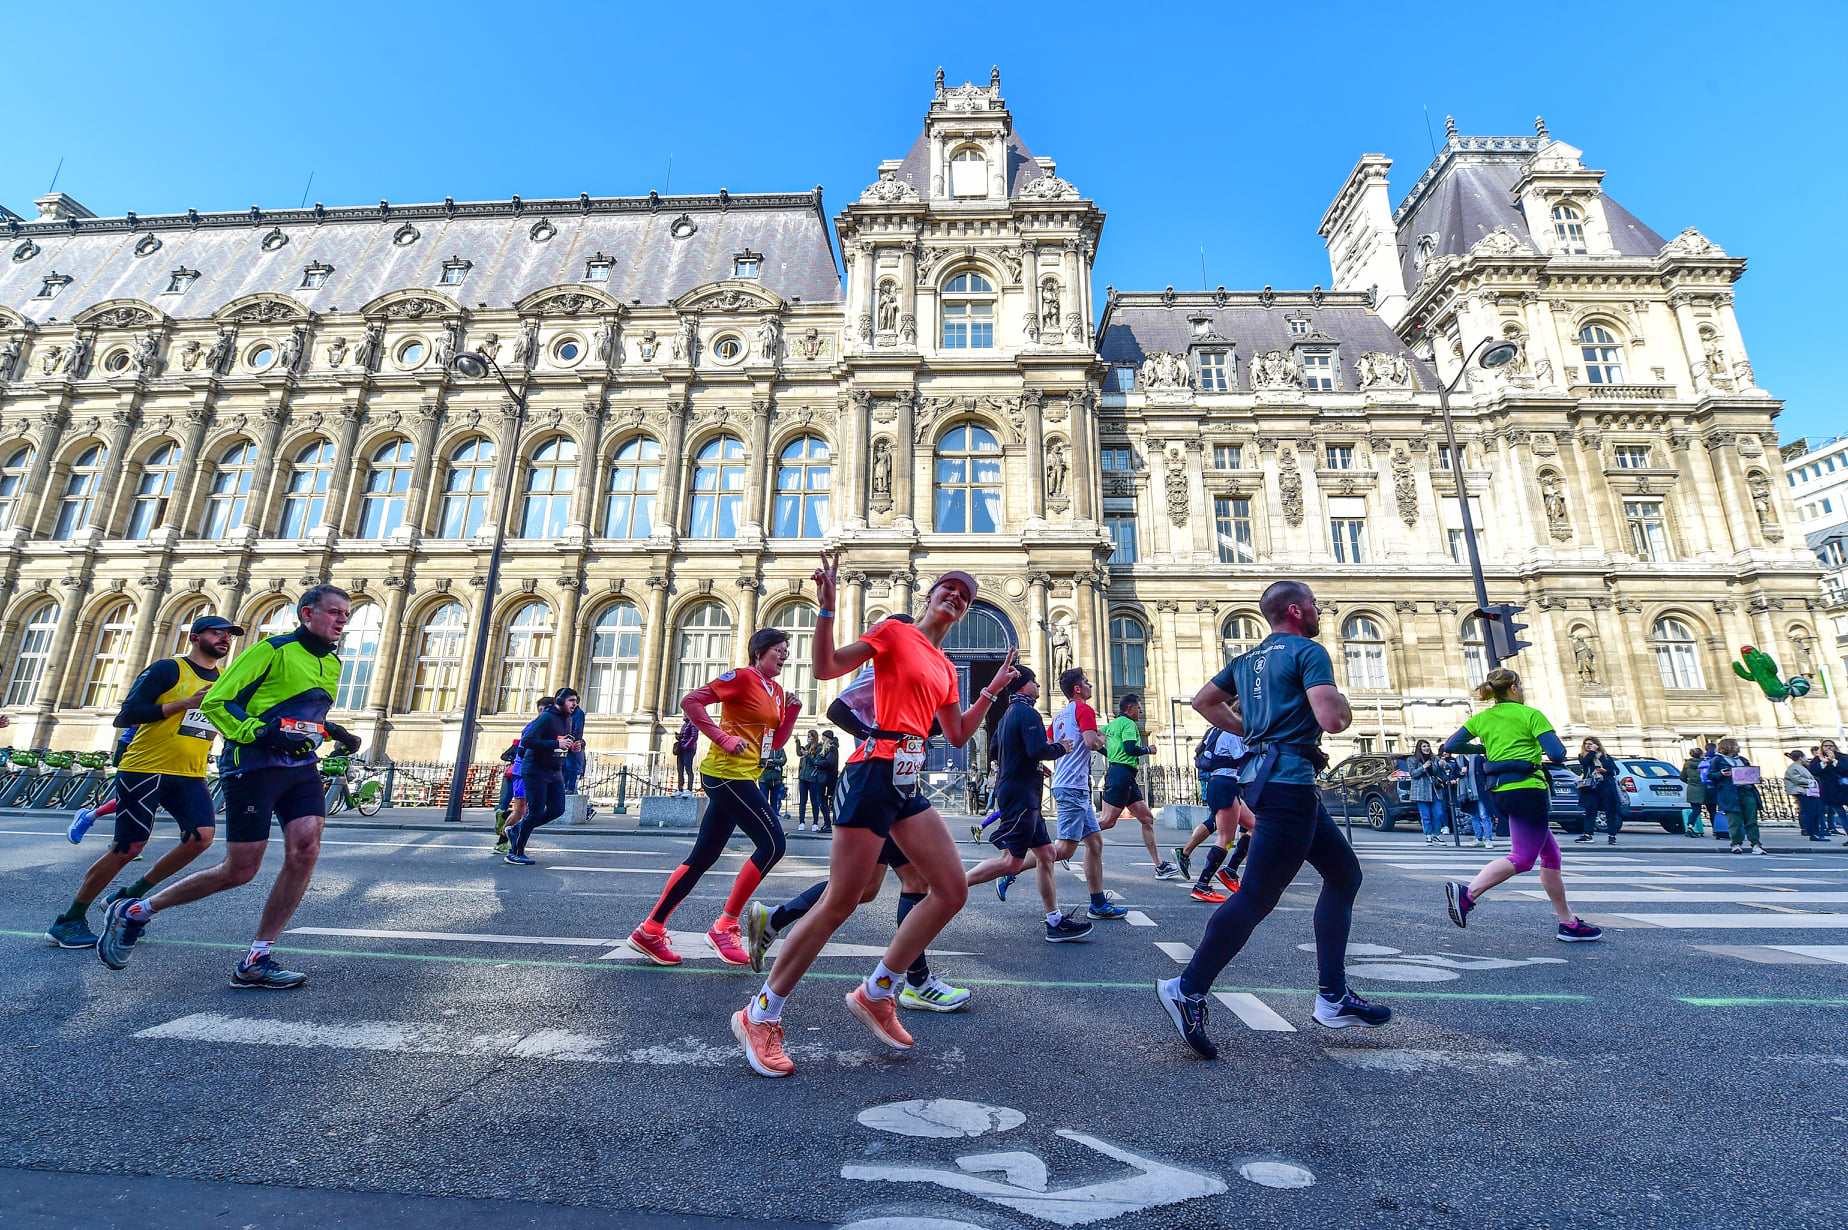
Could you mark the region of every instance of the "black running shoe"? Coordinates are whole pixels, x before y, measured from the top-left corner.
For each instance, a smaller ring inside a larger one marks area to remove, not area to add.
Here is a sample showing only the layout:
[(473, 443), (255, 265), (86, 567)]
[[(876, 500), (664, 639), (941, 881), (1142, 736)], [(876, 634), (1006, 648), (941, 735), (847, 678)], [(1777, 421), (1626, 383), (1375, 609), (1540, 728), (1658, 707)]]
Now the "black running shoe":
[(1179, 978), (1156, 982), (1156, 990), (1159, 1000), (1187, 1045), (1202, 1059), (1215, 1059), (1218, 1054), (1218, 1047), (1206, 1034), (1208, 1015), (1206, 996), (1186, 996), (1179, 990)]
[(1339, 1001), (1331, 1002), (1320, 994), (1316, 996), (1313, 1013), (1316, 1022), (1326, 1027), (1337, 1028), (1352, 1026), (1379, 1027), (1388, 1024), (1392, 1018), (1391, 1010), (1382, 1006), (1372, 1005), (1349, 990)]
[(1182, 847), (1173, 847), (1174, 861), (1181, 869), (1181, 878), (1186, 879), (1192, 879), (1191, 864), (1191, 855)]
[(285, 970), (270, 955), (266, 954), (253, 961), (247, 958), (238, 965), (230, 977), (230, 986), (239, 989), (294, 989), (305, 985), (309, 977), (306, 973)]
[(1050, 943), (1067, 942), (1088, 939), (1093, 929), (1092, 923), (1064, 914), (1056, 924), (1048, 923), (1045, 928), (1045, 940)]
[(1467, 926), (1467, 917), (1475, 903), (1469, 894), (1467, 886), (1459, 882), (1445, 882), (1445, 888), (1449, 917), (1459, 928)]

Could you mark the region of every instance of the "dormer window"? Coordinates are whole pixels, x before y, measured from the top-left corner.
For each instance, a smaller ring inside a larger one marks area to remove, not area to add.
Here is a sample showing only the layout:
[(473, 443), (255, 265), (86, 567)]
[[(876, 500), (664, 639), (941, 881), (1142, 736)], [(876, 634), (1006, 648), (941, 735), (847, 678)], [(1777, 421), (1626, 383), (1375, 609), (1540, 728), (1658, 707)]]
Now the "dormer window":
[(1587, 250), (1583, 214), (1575, 205), (1562, 203), (1552, 208), (1551, 215), (1554, 223), (1555, 235), (1559, 251), (1568, 254), (1585, 254)]
[(305, 267), (300, 289), (318, 289), (324, 286), (334, 267), (316, 262)]
[(1293, 318), (1288, 321), (1289, 333), (1294, 336), (1306, 336), (1309, 332), (1309, 321), (1304, 318)]
[(1197, 338), (1209, 336), (1212, 331), (1212, 320), (1210, 316), (1196, 316), (1189, 318), (1192, 336)]
[(61, 275), (53, 271), (42, 279), (41, 289), (33, 296), (37, 299), (55, 299), (73, 279), (69, 276)]
[(199, 272), (180, 267), (170, 273), (170, 280), (165, 292), (169, 294), (180, 294), (186, 292), (199, 276)]
[(609, 281), (614, 263), (614, 259), (606, 256), (599, 251), (587, 261), (584, 279), (588, 281)]
[(1308, 390), (1326, 391), (1335, 389), (1334, 355), (1329, 351), (1304, 352), (1301, 359), (1302, 373), (1302, 387)]
[(950, 168), (951, 195), (961, 198), (979, 198), (988, 196), (988, 182), (987, 161), (981, 150), (974, 148), (964, 148), (952, 155)]
[(1199, 380), (1198, 388), (1202, 391), (1225, 391), (1229, 388), (1228, 355), (1225, 350), (1203, 350), (1198, 352)]
[(472, 261), (453, 256), (444, 262), (439, 279), (439, 285), (458, 285), (462, 283), (472, 267)]
[(1120, 393), (1134, 392), (1137, 368), (1134, 364), (1115, 364), (1111, 370), (1113, 382), (1112, 391)]
[(734, 263), (733, 276), (737, 278), (759, 278), (763, 255), (748, 249), (733, 256)]

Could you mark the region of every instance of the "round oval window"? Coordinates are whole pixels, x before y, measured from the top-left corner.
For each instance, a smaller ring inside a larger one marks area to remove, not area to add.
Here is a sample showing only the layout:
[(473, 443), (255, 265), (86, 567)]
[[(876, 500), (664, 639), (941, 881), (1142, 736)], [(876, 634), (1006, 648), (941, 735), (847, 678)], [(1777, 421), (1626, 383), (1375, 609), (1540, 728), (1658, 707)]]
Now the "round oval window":
[(726, 338), (721, 340), (716, 344), (715, 351), (720, 359), (728, 361), (736, 359), (741, 354), (741, 345), (735, 338)]
[(414, 365), (422, 362), (425, 352), (424, 344), (417, 342), (413, 342), (406, 345), (399, 353), (400, 362), (407, 365)]
[(566, 362), (576, 361), (581, 352), (579, 344), (574, 340), (566, 340), (558, 345), (556, 352), (559, 359)]
[(127, 352), (118, 350), (109, 355), (104, 364), (106, 370), (113, 372), (121, 371), (127, 367), (129, 360)]
[(275, 357), (275, 352), (270, 346), (261, 346), (251, 352), (249, 360), (250, 365), (254, 368), (261, 368), (266, 367), (272, 363)]

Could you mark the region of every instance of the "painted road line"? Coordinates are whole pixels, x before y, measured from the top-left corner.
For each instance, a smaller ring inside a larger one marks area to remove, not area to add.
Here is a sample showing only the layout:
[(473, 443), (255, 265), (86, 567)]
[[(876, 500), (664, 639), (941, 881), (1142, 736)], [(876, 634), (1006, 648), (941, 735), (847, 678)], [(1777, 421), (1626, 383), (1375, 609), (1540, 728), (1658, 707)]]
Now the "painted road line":
[(1848, 929), (1848, 914), (1731, 914), (1709, 913), (1618, 913), (1611, 917), (1668, 929)]
[(1780, 945), (1771, 947), (1775, 951), (1815, 959), (1819, 959), (1831, 963), (1848, 965), (1848, 946), (1840, 945)]
[(1214, 992), (1214, 996), (1237, 1015), (1251, 1030), (1277, 1032), (1296, 1032), (1296, 1028), (1253, 994), (1239, 992)]
[(1801, 955), (1769, 946), (1741, 945), (1694, 945), (1696, 949), (1717, 955), (1744, 959), (1755, 963), (1779, 965), (1797, 964), (1814, 965), (1834, 963), (1820, 958)]
[(1186, 944), (1177, 942), (1156, 942), (1155, 946), (1177, 963), (1184, 964), (1190, 962), (1194, 954), (1193, 948)]
[(532, 944), (583, 947), (607, 947), (620, 941), (612, 939), (597, 938), (503, 935), (479, 933), (454, 933), (374, 929), (299, 927), (288, 929), (287, 934), (387, 939), (434, 940), (510, 944)]
[[(720, 960), (706, 933), (668, 931), (670, 943), (683, 960)], [(862, 945), (830, 941), (819, 953), (817, 957), (882, 958), (888, 949), (884, 946)], [(599, 957), (599, 961), (650, 961), (647, 957), (620, 941), (603, 941), (604, 944), (618, 944)], [(976, 955), (980, 954), (947, 950), (928, 950), (926, 955), (931, 958)], [(774, 944), (769, 951), (773, 955), (778, 949)]]
[(1125, 917), (1129, 925), (1139, 927), (1153, 927), (1159, 925), (1141, 910), (1129, 910)]
[(1743, 886), (1766, 885), (1840, 885), (1844, 881), (1791, 877), (1777, 877), (1711, 876), (1707, 877), (1677, 876), (1648, 879), (1611, 876), (1591, 876), (1569, 873), (1564, 876), (1565, 883), (1574, 886), (1584, 884), (1608, 884), (1634, 886), (1663, 885), (1676, 887), (1714, 885), (1739, 885)]
[[(1646, 901), (1697, 904), (1735, 904), (1774, 903), (1781, 906), (1836, 904), (1848, 903), (1848, 892), (1804, 892), (1795, 890), (1773, 891), (1762, 892), (1741, 891), (1731, 892), (1667, 891), (1647, 893), (1608, 891), (1572, 892), (1574, 902), (1604, 903)], [(1516, 892), (1531, 899), (1546, 899), (1545, 890), (1521, 889)]]

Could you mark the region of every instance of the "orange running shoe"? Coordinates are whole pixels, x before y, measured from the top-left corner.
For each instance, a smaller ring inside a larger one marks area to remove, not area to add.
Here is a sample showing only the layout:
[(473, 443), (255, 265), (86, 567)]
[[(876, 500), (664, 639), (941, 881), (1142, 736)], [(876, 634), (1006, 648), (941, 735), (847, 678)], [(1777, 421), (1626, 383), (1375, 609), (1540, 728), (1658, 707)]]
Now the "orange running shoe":
[(737, 1039), (751, 1068), (761, 1076), (774, 1078), (788, 1076), (794, 1071), (794, 1064), (784, 1051), (783, 1040), (784, 1034), (780, 1022), (752, 1023), (748, 1008), (736, 1011), (731, 1020), (732, 1032)]
[(1239, 891), (1240, 880), (1236, 874), (1222, 868), (1217, 873), (1219, 880), (1225, 887), (1228, 894), (1234, 894)]
[(845, 998), (846, 1005), (852, 1014), (883, 1042), (896, 1049), (907, 1050), (913, 1048), (914, 1040), (897, 1019), (896, 997), (874, 999), (867, 995), (863, 986), (857, 986)]
[(712, 944), (723, 962), (730, 965), (750, 965), (750, 956), (742, 946), (740, 933), (735, 922), (729, 929), (718, 923), (707, 933), (707, 938)]
[(1195, 900), (1210, 903), (1222, 903), (1227, 900), (1226, 896), (1207, 888), (1197, 886), (1191, 890), (1190, 895)]
[(645, 956), (655, 964), (663, 966), (678, 966), (682, 961), (681, 956), (674, 951), (670, 944), (665, 931), (659, 935), (652, 935), (639, 926), (628, 938), (627, 945), (633, 950)]

